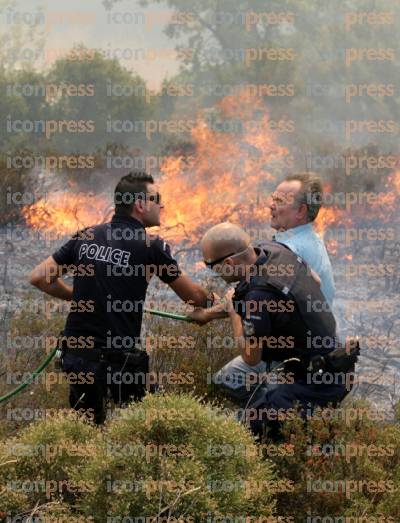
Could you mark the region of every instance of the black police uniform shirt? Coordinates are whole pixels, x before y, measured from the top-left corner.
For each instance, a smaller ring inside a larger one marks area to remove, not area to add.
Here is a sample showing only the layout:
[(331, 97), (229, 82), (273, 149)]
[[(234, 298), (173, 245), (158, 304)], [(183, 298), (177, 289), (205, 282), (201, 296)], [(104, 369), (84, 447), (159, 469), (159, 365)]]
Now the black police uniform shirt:
[[(301, 356), (307, 358), (307, 328), (301, 317), (293, 299), (273, 289), (253, 289), (243, 293), (242, 289), (246, 289), (246, 282), (242, 281), (237, 286), (233, 301), (236, 312), (241, 316), (244, 337), (257, 344), (262, 337), (262, 359), (267, 362), (276, 361), (282, 361), (289, 358)], [(256, 267), (265, 264), (268, 258), (265, 254), (261, 253), (255, 263)]]
[(156, 275), (165, 283), (169, 284), (176, 280), (181, 273), (177, 262), (171, 255), (169, 245), (159, 237), (149, 236), (139, 220), (126, 216), (114, 215), (111, 222), (88, 228), (75, 234), (69, 241), (52, 255), (58, 265), (69, 267), (74, 275), (72, 303), (64, 331), (70, 348), (101, 348), (130, 350), (139, 344), (144, 302), (148, 285), (152, 276)]

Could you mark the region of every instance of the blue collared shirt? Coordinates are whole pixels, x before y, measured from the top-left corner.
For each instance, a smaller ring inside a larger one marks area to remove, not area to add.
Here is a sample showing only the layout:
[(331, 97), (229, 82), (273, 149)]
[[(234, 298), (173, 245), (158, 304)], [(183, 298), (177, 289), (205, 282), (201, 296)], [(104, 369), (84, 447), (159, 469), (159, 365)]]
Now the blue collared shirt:
[(274, 240), (284, 244), (299, 256), (317, 273), (321, 280), (321, 290), (330, 306), (331, 306), (333, 301), (335, 290), (333, 274), (331, 263), (325, 246), (322, 240), (316, 233), (311, 223), (307, 223), (287, 230), (282, 232), (277, 232), (274, 236)]

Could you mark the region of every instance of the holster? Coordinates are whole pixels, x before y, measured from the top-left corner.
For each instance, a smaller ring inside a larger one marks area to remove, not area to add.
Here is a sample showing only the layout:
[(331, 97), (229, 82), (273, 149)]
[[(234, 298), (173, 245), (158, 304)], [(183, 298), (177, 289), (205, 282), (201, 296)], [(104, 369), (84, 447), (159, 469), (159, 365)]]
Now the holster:
[(127, 351), (108, 351), (104, 353), (104, 359), (111, 363), (117, 364), (126, 365), (126, 367), (135, 367), (139, 368), (148, 367), (149, 356), (146, 351), (137, 349)]
[(345, 346), (341, 345), (335, 349), (330, 353), (326, 355), (317, 355), (311, 358), (308, 364), (300, 357), (287, 360), (282, 363), (285, 374), (292, 373), (295, 381), (306, 380), (308, 374), (325, 373), (337, 374), (342, 373), (350, 373), (354, 372), (355, 364), (358, 360), (360, 352), (360, 347), (358, 338), (348, 338)]
[(283, 362), (284, 374), (292, 374), (294, 381), (305, 381), (307, 374), (307, 367), (305, 363), (300, 359), (296, 358), (292, 358)]
[(353, 372), (355, 364), (358, 360), (358, 357), (360, 353), (360, 347), (358, 338), (348, 338), (345, 345), (341, 345), (330, 353), (324, 356), (319, 355), (313, 357), (310, 361), (309, 371), (313, 373), (320, 372), (341, 373)]

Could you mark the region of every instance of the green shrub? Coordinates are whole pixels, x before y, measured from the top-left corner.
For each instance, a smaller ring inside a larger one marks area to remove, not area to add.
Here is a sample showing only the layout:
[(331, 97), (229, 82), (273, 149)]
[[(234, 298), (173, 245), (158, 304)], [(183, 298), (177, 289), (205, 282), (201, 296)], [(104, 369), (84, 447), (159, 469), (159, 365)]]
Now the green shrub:
[[(3, 510), (10, 514), (29, 513), (39, 504), (47, 517), (60, 511), (70, 511), (71, 516), (84, 516), (98, 522), (121, 516), (159, 516), (175, 518), (183, 516), (194, 522), (205, 522), (209, 514), (223, 516), (239, 515), (270, 516), (274, 511), (274, 491), (278, 487), (270, 462), (259, 459), (252, 437), (245, 429), (215, 406), (205, 405), (190, 395), (153, 395), (145, 398), (143, 402), (114, 412), (115, 416), (100, 430), (74, 416), (60, 416), (31, 425), (16, 437), (2, 443), (0, 450), (0, 483), (5, 486), (1, 499)], [(36, 488), (34, 493), (21, 488), (23, 482), (30, 481), (32, 485), (40, 485), (42, 480), (47, 480), (47, 489)], [(51, 458), (43, 449), (54, 454)]]
[[(7, 161), (4, 155), (0, 153), (0, 226), (21, 219), (21, 212), (22, 206), (14, 202), (13, 198), (9, 198), (16, 193), (22, 193), (30, 189), (26, 174), (19, 170), (7, 168)], [(18, 155), (18, 152), (13, 153)]]
[[(257, 459), (255, 446), (250, 434), (243, 428), (217, 408), (202, 404), (190, 395), (155, 395), (146, 397), (142, 404), (133, 404), (127, 409), (120, 411), (121, 416), (110, 421), (107, 425), (99, 452), (80, 475), (81, 479), (94, 485), (93, 492), (82, 496), (77, 502), (80, 511), (100, 522), (107, 512), (110, 518), (122, 515), (139, 516), (155, 516), (161, 513), (165, 517), (191, 516), (193, 521), (204, 522), (207, 514), (220, 515), (239, 514), (272, 515), (274, 505), (273, 496), (267, 488), (258, 488), (262, 480), (270, 480), (273, 487), (274, 481), (270, 464)], [(243, 450), (221, 454), (220, 449), (226, 448)]]
[(72, 413), (59, 412), (56, 416), (31, 425), (20, 432), (18, 436), (4, 440), (0, 447), (0, 483), (3, 487), (0, 491), (0, 505), (3, 511), (10, 511), (12, 515), (23, 512), (29, 512), (33, 510), (36, 504), (45, 505), (49, 503), (60, 502), (64, 499), (75, 499), (74, 491), (78, 490), (71, 482), (69, 473), (70, 469), (79, 471), (86, 461), (82, 457), (89, 458), (95, 449), (94, 445), (97, 435), (96, 429)]

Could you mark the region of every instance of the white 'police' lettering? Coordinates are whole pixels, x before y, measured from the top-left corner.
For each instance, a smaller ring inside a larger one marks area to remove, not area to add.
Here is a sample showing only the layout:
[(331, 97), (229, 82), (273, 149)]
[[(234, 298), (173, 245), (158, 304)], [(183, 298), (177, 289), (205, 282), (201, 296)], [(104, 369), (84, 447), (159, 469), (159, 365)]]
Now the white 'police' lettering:
[(108, 247), (102, 246), (93, 243), (91, 244), (81, 244), (79, 251), (79, 259), (80, 261), (85, 254), (88, 259), (92, 259), (108, 263), (112, 263), (114, 265), (125, 267), (129, 267), (129, 261), (131, 254), (129, 251), (118, 249), (112, 249), (109, 245)]

